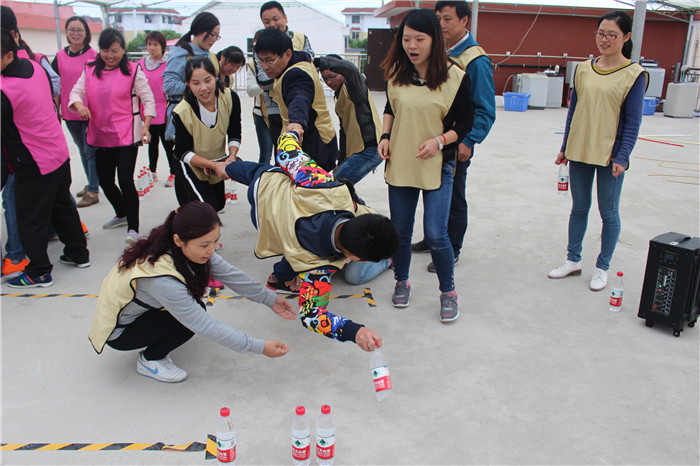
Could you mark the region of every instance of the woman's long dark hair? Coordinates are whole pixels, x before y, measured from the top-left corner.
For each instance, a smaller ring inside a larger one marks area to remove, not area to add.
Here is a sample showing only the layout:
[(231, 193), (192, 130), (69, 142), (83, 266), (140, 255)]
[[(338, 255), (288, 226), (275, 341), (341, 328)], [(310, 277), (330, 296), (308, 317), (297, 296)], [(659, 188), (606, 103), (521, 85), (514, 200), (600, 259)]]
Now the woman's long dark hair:
[(202, 68), (216, 79), (215, 96), (218, 98), (220, 92), (224, 91), (224, 88), (222, 84), (217, 78), (216, 70), (213, 64), (209, 58), (204, 58), (197, 56), (187, 61), (185, 68), (185, 82), (187, 85), (185, 95), (187, 95), (192, 92), (189, 87), (189, 82), (193, 72), (196, 69)]
[(437, 90), (447, 79), (448, 58), (439, 20), (432, 10), (423, 8), (410, 11), (404, 18), (399, 27), (396, 35), (388, 53), (381, 66), (384, 71), (385, 80), (391, 81), (396, 85), (406, 85), (411, 84), (415, 69), (402, 45), (402, 41), (405, 27), (427, 34), (432, 38), (431, 53), (426, 78), (426, 82), (430, 90)]
[[(112, 28), (106, 28), (101, 33), (99, 37), (98, 46), (100, 50), (110, 48), (114, 42), (118, 42), (125, 51), (125, 52), (119, 64), (120, 71), (126, 76), (130, 76), (130, 67), (126, 50), (126, 44), (124, 37), (119, 30)], [(95, 66), (94, 74), (100, 79), (101, 74), (105, 67), (105, 63), (98, 52), (94, 61), (87, 64), (90, 66)]]
[(64, 27), (66, 31), (66, 37), (70, 45), (70, 41), (68, 38), (68, 24), (73, 21), (77, 21), (81, 22), (85, 30), (85, 37), (83, 41), (84, 48), (89, 47), (91, 40), (91, 32), (86, 21), (83, 17), (79, 16), (72, 16), (66, 20)]
[(200, 12), (194, 19), (191, 24), (190, 29), (185, 35), (181, 36), (175, 45), (184, 49), (191, 55), (195, 54), (190, 44), (192, 37), (200, 34), (204, 32), (211, 33), (216, 26), (220, 25), (218, 18), (210, 12)]
[[(617, 10), (605, 14), (599, 18), (598, 23), (599, 27), (603, 20), (608, 20), (615, 21), (622, 32), (623, 36), (631, 32), (633, 22), (630, 16), (624, 11)], [(632, 40), (631, 38), (625, 42), (622, 49), (622, 55), (629, 59), (631, 58), (633, 46)]]
[(180, 248), (174, 242), (173, 236), (177, 234), (180, 239), (185, 242), (199, 238), (211, 232), (217, 225), (222, 227), (222, 223), (214, 208), (209, 204), (198, 201), (193, 201), (183, 205), (169, 214), (163, 224), (151, 230), (150, 234), (125, 250), (119, 262), (119, 270), (123, 271), (145, 261), (154, 264), (164, 254), (171, 253), (176, 270), (185, 278), (185, 284), (190, 294), (198, 299), (203, 296), (210, 277), (210, 263), (200, 264), (189, 261)]

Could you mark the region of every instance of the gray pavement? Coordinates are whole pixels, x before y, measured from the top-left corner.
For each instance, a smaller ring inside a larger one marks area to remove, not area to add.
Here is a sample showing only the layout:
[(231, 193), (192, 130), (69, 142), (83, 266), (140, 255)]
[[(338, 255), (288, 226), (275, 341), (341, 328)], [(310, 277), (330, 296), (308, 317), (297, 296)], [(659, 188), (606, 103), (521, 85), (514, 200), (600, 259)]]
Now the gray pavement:
[[(94, 297), (10, 297), (16, 290), (2, 285), (2, 443), (146, 443), (187, 444), (213, 434), (219, 407), (229, 406), (238, 432), (238, 464), (290, 464), (290, 425), (295, 405), (305, 405), (314, 422), (322, 404), (331, 404), (337, 428), (336, 464), (699, 464), (699, 328), (687, 328), (678, 339), (667, 326), (646, 327), (637, 316), (649, 239), (668, 230), (700, 237), (698, 120), (669, 119), (659, 114), (644, 117), (642, 134), (687, 142), (684, 148), (639, 140), (624, 185), (621, 206), (623, 230), (610, 270), (625, 272), (625, 293), (621, 313), (608, 312), (609, 289), (594, 294), (587, 288), (599, 247), (600, 218), (594, 203), (584, 247), (583, 276), (554, 281), (546, 275), (565, 258), (569, 200), (557, 197), (554, 159), (560, 145), (566, 109), (506, 113), (500, 107), (492, 134), (477, 150), (468, 178), (470, 224), (460, 262), (455, 269), (461, 316), (454, 324), (440, 324), (437, 278), (425, 270), (430, 255), (414, 255), (411, 273), (413, 296), (410, 308), (396, 309), (389, 304), (394, 282), (389, 271), (368, 284), (378, 307), (370, 307), (364, 298), (332, 299), (329, 309), (370, 326), (382, 336), (395, 391), (393, 404), (378, 404), (373, 393), (368, 354), (350, 343), (330, 341), (303, 328), (298, 321), (285, 321), (262, 306), (243, 300), (218, 299), (208, 311), (221, 320), (261, 338), (281, 340), (292, 347), (288, 355), (277, 360), (249, 354), (241, 355), (198, 336), (173, 353), (173, 360), (190, 373), (182, 384), (163, 384), (135, 373), (136, 352), (105, 351), (97, 356), (86, 337), (97, 301)], [(79, 210), (90, 231), (91, 268), (77, 269), (59, 263), (60, 243), (49, 244), (55, 286), (27, 293), (94, 294), (124, 247), (125, 231), (100, 229), (114, 213), (103, 195), (98, 205)], [(3, 451), (2, 464), (215, 464), (201, 452), (151, 451)], [(256, 238), (242, 188), (239, 203), (225, 207), (222, 256), (262, 282), (267, 278), (274, 260), (257, 260), (252, 253)], [(168, 165), (161, 155), (158, 172), (161, 180), (141, 205), (142, 234), (159, 224), (176, 204), (173, 189), (163, 187)], [(388, 215), (387, 191), (380, 170), (358, 184), (358, 192), (377, 210)], [(242, 96), (244, 128), (243, 157), (251, 161), (258, 157), (249, 99)], [(72, 156), (73, 193), (86, 183), (77, 151)], [(362, 288), (335, 279), (333, 294), (362, 294)], [(423, 235), (419, 205), (415, 236)], [(140, 149), (138, 168), (146, 164), (146, 149)], [(373, 94), (381, 109), (385, 96)]]

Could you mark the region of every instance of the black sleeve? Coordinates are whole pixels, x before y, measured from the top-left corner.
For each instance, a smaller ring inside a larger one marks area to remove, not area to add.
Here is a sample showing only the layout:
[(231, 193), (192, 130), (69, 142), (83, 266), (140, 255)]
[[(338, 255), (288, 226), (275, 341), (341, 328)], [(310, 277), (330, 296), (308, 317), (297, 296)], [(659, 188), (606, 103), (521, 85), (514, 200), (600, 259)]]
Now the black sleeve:
[(193, 151), (194, 143), (192, 135), (185, 127), (179, 116), (173, 112), (173, 124), (175, 128), (175, 144), (173, 152), (173, 156), (178, 160), (182, 161), (184, 156), (189, 152)]
[(54, 57), (53, 61), (51, 62), (51, 66), (54, 71), (60, 76), (60, 73), (58, 68), (58, 64), (57, 57)]
[(315, 92), (315, 84), (310, 76), (304, 71), (297, 68), (288, 70), (283, 79), (283, 96), (284, 102), (288, 109), (289, 123), (299, 123), (306, 129), (308, 125)]
[(386, 95), (386, 106), (385, 104), (384, 114), (387, 114), (393, 117), (394, 117), (394, 113), (392, 108), (390, 102), (388, 94), (388, 90), (387, 88)]
[[(241, 105), (239, 96), (234, 92), (229, 89), (226, 90), (231, 93), (232, 101), (232, 105), (227, 132), (228, 140), (229, 142), (234, 141), (241, 142), (242, 129), (241, 126)], [(228, 152), (228, 146), (227, 148), (227, 154)]]
[(444, 125), (444, 133), (451, 129), (457, 132), (458, 137), (457, 142), (462, 141), (472, 128), (474, 113), (474, 107), (471, 89), (471, 82), (468, 74), (465, 73), (454, 100), (448, 113), (443, 121)]

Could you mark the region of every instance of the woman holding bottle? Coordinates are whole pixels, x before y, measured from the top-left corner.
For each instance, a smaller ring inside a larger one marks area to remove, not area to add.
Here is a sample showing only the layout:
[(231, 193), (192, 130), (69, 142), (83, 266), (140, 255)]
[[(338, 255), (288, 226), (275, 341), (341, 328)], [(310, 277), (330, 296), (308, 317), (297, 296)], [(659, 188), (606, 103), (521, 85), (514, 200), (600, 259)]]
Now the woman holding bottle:
[(595, 35), (596, 44), (601, 55), (597, 58), (582, 63), (577, 67), (561, 150), (555, 160), (555, 164), (569, 164), (572, 207), (569, 220), (567, 257), (561, 266), (548, 272), (549, 278), (557, 279), (581, 274), (582, 244), (586, 230), (592, 197), (593, 179), (597, 179), (597, 201), (602, 220), (601, 249), (589, 285), (591, 291), (600, 291), (607, 286), (607, 273), (621, 230), (619, 207), (622, 186), (632, 150), (637, 140), (642, 119), (644, 96), (648, 82), (647, 74), (641, 66), (630, 61), (632, 46), (631, 36), (632, 20), (624, 11), (613, 11), (600, 17)]
[[(150, 142), (149, 126), (156, 113), (155, 101), (146, 77), (139, 65), (128, 62), (125, 39), (119, 30), (107, 27), (100, 35), (98, 46), (100, 51), (95, 60), (86, 64), (85, 69), (72, 90), (68, 107), (88, 122), (87, 143), (96, 148), (96, 167), (103, 192), (114, 208), (115, 216), (103, 225), (104, 230), (127, 225), (126, 242), (130, 244), (138, 240), (139, 224), (139, 199), (134, 183), (134, 174), (138, 148), (141, 144)], [(144, 105), (145, 121), (141, 121), (138, 99)], [(119, 189), (115, 183), (115, 171), (119, 182)]]
[(447, 227), (457, 146), (471, 128), (473, 117), (473, 108), (469, 77), (448, 59), (439, 21), (432, 10), (418, 9), (410, 11), (402, 21), (388, 54), (382, 64), (387, 82), (387, 100), (383, 120), (383, 130), (378, 147), (378, 154), (386, 160), (385, 179), (389, 187), (389, 199), (391, 219), (400, 237), (399, 249), (393, 258), (396, 282), (392, 303), (395, 307), (408, 307), (412, 289), (408, 281), (411, 258), (411, 241), (418, 197), (422, 193), (424, 206), (424, 232), (439, 279), (440, 299), (440, 321), (445, 322), (455, 321), (459, 315), (454, 280), (454, 264), (453, 251), (447, 232)]

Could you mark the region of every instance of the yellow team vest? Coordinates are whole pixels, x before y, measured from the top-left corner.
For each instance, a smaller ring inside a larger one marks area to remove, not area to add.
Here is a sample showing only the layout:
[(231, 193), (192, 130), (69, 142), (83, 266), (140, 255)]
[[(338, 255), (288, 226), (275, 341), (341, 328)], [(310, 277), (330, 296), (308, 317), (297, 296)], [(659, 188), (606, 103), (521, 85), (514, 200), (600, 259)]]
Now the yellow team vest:
[[(349, 158), (352, 155), (363, 151), (365, 147), (361, 132), (356, 115), (355, 105), (350, 98), (345, 83), (341, 88), (336, 101), (335, 111), (342, 123), (345, 134), (345, 158)], [(371, 110), (376, 132), (376, 139), (379, 143), (382, 127), (382, 122), (371, 98), (371, 95), (368, 89), (368, 100)]]
[(292, 40), (293, 50), (298, 51), (303, 51), (305, 43), (306, 37), (303, 33), (295, 32), (293, 32)]
[(134, 299), (136, 291), (136, 279), (147, 277), (172, 276), (185, 284), (185, 278), (176, 270), (171, 255), (165, 254), (152, 265), (147, 261), (139, 263), (128, 269), (120, 272), (117, 265), (112, 269), (102, 283), (99, 292), (96, 311), (88, 337), (97, 353), (101, 353), (107, 340), (115, 328), (121, 311)]
[(464, 76), (464, 71), (457, 66), (450, 66), (448, 70), (448, 79), (436, 91), (430, 90), (428, 86), (408, 85), (398, 86), (389, 81), (387, 91), (388, 97), (395, 116), (390, 142), (390, 156), (385, 167), (385, 179), (388, 184), (394, 186), (414, 187), (427, 190), (438, 189), (441, 185), (441, 176), (443, 161), (442, 150), (433, 157), (427, 160), (415, 158), (422, 143), (443, 133), (443, 120), (451, 107)]
[(341, 269), (345, 266), (345, 258), (337, 259), (320, 257), (303, 248), (299, 242), (295, 231), (296, 221), (329, 210), (350, 212), (355, 216), (375, 212), (366, 206), (354, 203), (347, 186), (343, 185), (330, 188), (307, 188), (296, 185), (287, 174), (277, 171), (264, 172), (259, 180), (257, 192), (257, 220), (259, 232), (258, 239), (255, 249), (255, 254), (259, 259), (283, 254), (295, 272), (309, 271), (320, 267), (331, 266)]
[(481, 56), (488, 56), (482, 47), (478, 46), (471, 46), (463, 51), (459, 56), (455, 57), (448, 57), (457, 63), (461, 69), (465, 71), (470, 62), (477, 58)]
[(600, 73), (593, 69), (593, 59), (579, 65), (576, 70), (574, 81), (577, 99), (564, 154), (568, 160), (601, 166), (608, 166), (611, 160), (613, 147), (616, 139), (621, 107), (635, 81), (644, 70), (640, 65), (631, 63), (610, 72)]
[[(186, 100), (182, 100), (173, 110), (180, 118), (183, 124), (192, 136), (194, 144), (193, 150), (195, 154), (210, 160), (217, 160), (227, 156), (226, 142), (232, 104), (231, 90), (220, 91), (217, 100), (217, 118), (216, 125), (212, 128), (206, 127), (194, 112), (191, 106)], [(202, 168), (189, 165), (198, 179), (214, 184), (222, 181), (219, 177), (212, 175), (207, 175)]]
[(312, 103), (312, 107), (316, 114), (315, 126), (324, 144), (328, 144), (335, 136), (335, 130), (333, 126), (329, 111), (328, 111), (322, 86), (318, 77), (318, 72), (312, 63), (303, 61), (290, 66), (282, 75), (275, 79), (273, 87), (270, 92), (270, 96), (278, 103), (283, 124), (281, 128), (285, 128), (290, 124), (288, 110), (284, 102), (282, 84), (284, 76), (288, 71), (294, 68), (298, 68), (309, 74), (315, 86), (314, 99)]

